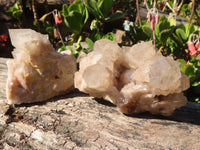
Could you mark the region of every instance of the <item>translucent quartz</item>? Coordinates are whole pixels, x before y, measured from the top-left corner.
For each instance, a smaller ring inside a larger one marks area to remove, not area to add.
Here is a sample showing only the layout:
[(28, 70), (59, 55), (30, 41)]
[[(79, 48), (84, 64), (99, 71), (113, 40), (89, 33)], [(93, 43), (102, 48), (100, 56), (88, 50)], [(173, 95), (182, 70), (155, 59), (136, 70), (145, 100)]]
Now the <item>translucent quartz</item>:
[(120, 48), (116, 42), (113, 42), (106, 39), (103, 39), (95, 42), (94, 51), (90, 52), (80, 63), (80, 71), (75, 73), (75, 87), (84, 92), (88, 93), (92, 96), (106, 99), (117, 105), (122, 113), (128, 114), (137, 113), (148, 111), (154, 114), (159, 114), (167, 116), (171, 115), (175, 109), (186, 105), (187, 101), (186, 97), (183, 95), (182, 91), (186, 90), (189, 86), (189, 79), (187, 76), (180, 72), (180, 66), (179, 62), (174, 61), (172, 57), (165, 57), (159, 52), (157, 52), (151, 42), (142, 42), (131, 47), (126, 47)]
[(45, 36), (30, 29), (11, 29), (9, 31), (12, 43), (15, 48), (13, 52), (14, 59), (12, 59), (7, 62), (8, 70), (7, 88), (6, 88), (8, 103), (11, 104), (30, 103), (34, 102), (43, 101), (58, 95), (63, 94), (73, 89), (74, 85), (74, 74), (76, 70), (76, 62), (75, 58), (71, 55), (65, 54), (61, 54), (55, 51), (55, 50), (49, 41)]

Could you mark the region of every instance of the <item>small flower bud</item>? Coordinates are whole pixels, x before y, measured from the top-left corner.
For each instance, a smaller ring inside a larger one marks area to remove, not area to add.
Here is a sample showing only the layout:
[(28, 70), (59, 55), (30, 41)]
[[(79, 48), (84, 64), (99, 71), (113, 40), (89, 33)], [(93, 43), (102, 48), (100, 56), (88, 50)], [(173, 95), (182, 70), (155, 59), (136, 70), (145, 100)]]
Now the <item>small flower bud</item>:
[(155, 27), (155, 16), (152, 16), (151, 19), (150, 24), (151, 22), (151, 30), (154, 31)]
[(42, 16), (39, 20), (43, 22), (44, 24), (46, 17), (49, 15), (47, 14), (46, 14)]

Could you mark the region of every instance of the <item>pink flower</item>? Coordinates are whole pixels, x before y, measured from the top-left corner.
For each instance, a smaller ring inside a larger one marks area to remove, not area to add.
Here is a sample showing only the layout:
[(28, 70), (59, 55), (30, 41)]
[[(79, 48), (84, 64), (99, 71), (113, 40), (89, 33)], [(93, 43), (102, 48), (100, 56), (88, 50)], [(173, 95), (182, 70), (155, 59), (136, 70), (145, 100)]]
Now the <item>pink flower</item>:
[[(188, 48), (190, 52), (190, 55), (193, 56), (199, 54), (200, 52), (198, 49), (200, 45), (199, 40), (199, 39), (198, 35), (192, 34), (191, 34), (189, 38), (188, 44)], [(194, 38), (198, 39), (197, 40), (196, 44), (194, 44)], [(193, 41), (191, 41), (191, 38), (193, 38)]]
[(58, 24), (62, 23), (62, 18), (59, 12), (58, 14), (56, 14), (54, 15), (55, 23)]
[(151, 30), (154, 31), (155, 25), (155, 16), (152, 16), (150, 22), (151, 26)]
[(149, 22), (150, 21), (151, 26), (151, 30), (154, 31), (155, 29), (155, 23), (158, 24), (159, 20), (158, 10), (155, 8), (151, 8), (147, 14), (147, 18)]

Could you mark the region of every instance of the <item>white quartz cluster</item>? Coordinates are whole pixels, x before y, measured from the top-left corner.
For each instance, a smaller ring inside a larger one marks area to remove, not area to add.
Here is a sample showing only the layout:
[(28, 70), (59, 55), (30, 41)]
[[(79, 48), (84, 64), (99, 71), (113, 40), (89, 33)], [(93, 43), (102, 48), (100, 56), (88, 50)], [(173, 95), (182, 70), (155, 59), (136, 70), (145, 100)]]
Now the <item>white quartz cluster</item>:
[(183, 95), (182, 91), (186, 90), (189, 86), (189, 78), (180, 71), (180, 64), (171, 57), (165, 57), (159, 52), (157, 52), (151, 42), (142, 42), (131, 47), (126, 47), (120, 48), (117, 43), (106, 39), (103, 39), (95, 42), (94, 51), (90, 52), (80, 63), (80, 70), (75, 75), (75, 87), (84, 92), (88, 93), (92, 96), (108, 100), (118, 106), (121, 112), (126, 114), (139, 113), (147, 111), (153, 114), (160, 114), (166, 116), (171, 115), (175, 109), (186, 105), (187, 101), (186, 97)]
[(74, 85), (74, 74), (76, 70), (76, 62), (75, 58), (71, 55), (57, 53), (53, 47), (45, 36), (30, 29), (13, 29), (9, 31), (10, 35), (12, 44), (15, 48), (13, 52), (14, 59), (9, 60), (7, 63), (8, 68), (8, 72), (7, 87), (6, 87), (8, 103), (11, 104), (30, 103), (34, 102), (43, 101), (55, 96), (65, 93), (73, 89)]

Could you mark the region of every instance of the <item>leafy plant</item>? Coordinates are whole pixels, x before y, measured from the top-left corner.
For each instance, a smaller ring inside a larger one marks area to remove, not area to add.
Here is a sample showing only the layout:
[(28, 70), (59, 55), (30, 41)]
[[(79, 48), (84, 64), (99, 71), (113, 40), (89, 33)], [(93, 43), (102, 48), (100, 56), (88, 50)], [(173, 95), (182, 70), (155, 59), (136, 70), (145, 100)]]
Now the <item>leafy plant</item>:
[[(159, 21), (159, 23), (155, 25), (156, 45), (156, 46), (165, 56), (170, 55), (171, 55), (176, 59), (182, 59), (180, 58), (187, 60), (189, 59), (189, 52), (187, 44), (188, 39), (191, 34), (198, 34), (200, 30), (200, 28), (191, 24), (181, 24), (177, 26), (171, 25), (169, 19), (164, 16), (162, 16)], [(151, 40), (153, 40), (151, 25), (148, 21), (142, 21), (140, 26), (135, 25), (131, 26), (129, 35), (133, 35), (129, 37), (132, 41), (133, 39), (133, 43), (136, 43), (142, 40), (146, 41)]]
[(69, 30), (73, 33), (72, 37), (73, 39), (72, 43), (77, 42), (77, 50), (80, 46), (80, 41), (82, 40), (83, 36), (83, 29), (87, 21), (89, 16), (87, 8), (86, 8), (84, 3), (80, 0), (76, 0), (69, 6), (68, 6), (65, 4), (63, 5), (62, 14), (64, 18), (64, 21)]
[[(92, 15), (94, 18), (91, 22), (90, 28), (92, 31), (90, 38), (94, 41), (98, 40), (105, 37), (104, 31), (104, 27), (106, 23), (111, 22), (122, 18), (126, 15), (124, 13), (118, 10), (115, 12), (110, 14), (111, 10), (111, 9), (114, 5), (115, 4), (115, 0), (86, 0), (86, 5), (90, 14), (92, 14)], [(106, 36), (109, 37), (110, 37), (111, 33), (110, 33)]]
[(190, 85), (191, 85), (189, 89), (189, 90), (186, 91), (186, 94), (189, 100), (195, 102), (200, 103), (200, 59), (199, 61), (196, 57), (192, 56), (194, 57), (191, 57), (190, 61), (186, 61), (182, 59), (177, 60), (182, 64), (181, 71), (185, 73), (190, 79)]
[(11, 13), (13, 17), (19, 21), (20, 23), (22, 12), (22, 11), (19, 6), (17, 2), (13, 5), (13, 6), (9, 8), (8, 13)]

